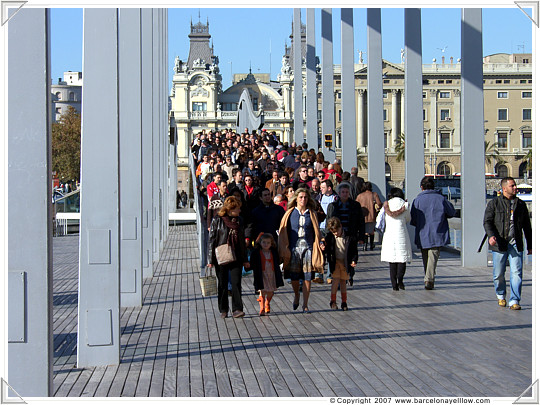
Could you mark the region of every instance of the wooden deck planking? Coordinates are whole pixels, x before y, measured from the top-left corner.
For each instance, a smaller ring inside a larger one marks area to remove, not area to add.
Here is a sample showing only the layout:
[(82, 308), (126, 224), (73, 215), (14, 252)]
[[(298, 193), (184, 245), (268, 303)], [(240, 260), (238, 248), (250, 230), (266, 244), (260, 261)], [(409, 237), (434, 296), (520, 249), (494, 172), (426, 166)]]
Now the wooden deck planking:
[[(405, 280), (407, 290), (398, 292), (391, 291), (387, 264), (377, 260), (381, 252), (360, 252), (360, 267), (355, 278), (355, 285), (348, 292), (349, 312), (329, 310), (330, 285), (313, 285), (310, 301), (310, 315), (291, 309), (293, 295), (290, 285), (280, 288), (272, 302), (272, 315), (260, 318), (251, 276), (243, 278), (245, 319), (220, 319), (215, 297), (205, 298), (200, 295), (198, 250), (193, 226), (173, 227), (154, 271), (154, 277), (143, 282), (144, 304), (142, 308), (123, 308), (121, 312), (121, 365), (76, 370), (76, 314), (78, 266), (78, 238), (71, 236), (54, 238), (54, 388), (55, 396), (194, 396), (424, 396), (519, 396), (531, 382), (531, 273), (529, 264), (524, 273), (522, 312), (497, 307), (490, 275), (491, 269), (462, 269), (456, 257), (443, 252), (438, 267), (435, 291), (423, 290), (423, 268), (418, 258), (408, 265)], [(504, 359), (504, 373), (497, 365), (500, 361)], [(493, 347), (497, 347), (498, 357), (492, 355)]]

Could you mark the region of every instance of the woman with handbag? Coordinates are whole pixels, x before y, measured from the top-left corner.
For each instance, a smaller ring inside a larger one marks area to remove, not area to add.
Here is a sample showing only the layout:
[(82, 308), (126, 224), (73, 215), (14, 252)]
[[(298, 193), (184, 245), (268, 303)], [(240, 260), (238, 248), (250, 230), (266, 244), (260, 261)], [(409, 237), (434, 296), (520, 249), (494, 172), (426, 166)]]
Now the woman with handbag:
[(229, 273), (231, 277), (232, 293), (232, 309), (234, 318), (240, 318), (244, 316), (241, 292), (242, 267), (249, 268), (245, 243), (245, 237), (243, 221), (239, 216), (241, 209), (241, 203), (236, 197), (230, 196), (225, 199), (224, 204), (216, 216), (212, 221), (209, 234), (208, 267), (215, 266), (218, 283), (218, 307), (222, 318), (226, 318), (229, 312), (228, 289), (228, 285)]
[(308, 303), (312, 278), (315, 272), (322, 272), (324, 262), (323, 253), (320, 245), (321, 237), (317, 215), (317, 204), (310, 196), (309, 190), (300, 186), (289, 201), (288, 208), (281, 221), (278, 239), (278, 250), (280, 259), (283, 263), (284, 273), (284, 278), (290, 278), (294, 293), (293, 310), (298, 309), (300, 296), (299, 294), (300, 280), (304, 280), (302, 289), (303, 297), (303, 313), (309, 313)]
[[(375, 246), (374, 241), (375, 221), (382, 204), (380, 199), (377, 193), (372, 191), (372, 183), (368, 181), (364, 182), (364, 183), (360, 193), (355, 200), (361, 204), (364, 213), (365, 225), (365, 235), (369, 238), (370, 248), (373, 252)], [(366, 242), (363, 246), (363, 250), (367, 251), (367, 237)]]

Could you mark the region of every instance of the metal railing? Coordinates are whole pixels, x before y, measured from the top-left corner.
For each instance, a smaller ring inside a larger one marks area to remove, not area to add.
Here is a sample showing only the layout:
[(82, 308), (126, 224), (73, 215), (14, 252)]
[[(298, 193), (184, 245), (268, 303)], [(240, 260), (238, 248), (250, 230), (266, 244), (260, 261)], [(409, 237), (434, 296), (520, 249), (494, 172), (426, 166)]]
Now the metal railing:
[(208, 231), (206, 227), (203, 223), (204, 201), (199, 192), (198, 187), (197, 179), (195, 174), (196, 164), (195, 158), (192, 154), (189, 159), (189, 168), (192, 180), (194, 200), (194, 205), (193, 207), (196, 212), (196, 223), (198, 238), (198, 244), (200, 256), (200, 265), (201, 269), (205, 269), (207, 262), (207, 253), (206, 255), (208, 244)]

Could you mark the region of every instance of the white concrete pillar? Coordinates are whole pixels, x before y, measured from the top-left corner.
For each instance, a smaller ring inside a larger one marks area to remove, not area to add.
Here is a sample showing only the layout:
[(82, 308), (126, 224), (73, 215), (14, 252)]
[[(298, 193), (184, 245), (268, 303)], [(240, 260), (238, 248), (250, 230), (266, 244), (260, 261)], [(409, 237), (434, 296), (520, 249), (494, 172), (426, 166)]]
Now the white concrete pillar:
[[(486, 264), (486, 253), (477, 253), (477, 245), (484, 235), (483, 222), (486, 197), (485, 193), (484, 144), (484, 110), (483, 77), (482, 28), (482, 9), (468, 9), (462, 9), (461, 34), (462, 61), (461, 66), (461, 92), (462, 96), (461, 111), (462, 124), (461, 129), (461, 186), (462, 208), (461, 212), (462, 226), (461, 258), (463, 267), (479, 266), (483, 268)], [(485, 243), (482, 251), (486, 252), (487, 247)]]
[(83, 21), (83, 76), (81, 159), (81, 204), (78, 313), (77, 348), (77, 367), (103, 366), (120, 363), (120, 325), (119, 306), (120, 302), (119, 201), (119, 130), (118, 79), (118, 9), (84, 8)]
[(142, 71), (141, 82), (142, 100), (142, 210), (143, 256), (143, 278), (147, 278), (153, 276), (153, 182), (153, 141), (152, 137), (153, 129), (153, 83), (152, 74), (153, 40), (152, 42), (153, 31), (152, 10), (145, 7), (142, 11), (141, 43)]
[(118, 28), (119, 46), (118, 51), (119, 77), (119, 129), (120, 155), (119, 159), (120, 169), (120, 256), (121, 272), (120, 277), (121, 307), (142, 306), (142, 222), (142, 134), (141, 65), (141, 10), (134, 8), (123, 8), (118, 10)]
[[(52, 301), (53, 297), (52, 230), (52, 189), (51, 160), (50, 27), (50, 12), (48, 8), (21, 8), (3, 27), (9, 36), (7, 44), (8, 56), (7, 64), (8, 74), (6, 83), (8, 91), (7, 116), (8, 120), (7, 145), (9, 150), (7, 171), (9, 185), (7, 207), (8, 211), (7, 266), (3, 275), (8, 284), (5, 290), (8, 294), (7, 354), (8, 358), (6, 380), (21, 397), (45, 397), (53, 395), (53, 348)], [(6, 394), (15, 395), (6, 389)]]

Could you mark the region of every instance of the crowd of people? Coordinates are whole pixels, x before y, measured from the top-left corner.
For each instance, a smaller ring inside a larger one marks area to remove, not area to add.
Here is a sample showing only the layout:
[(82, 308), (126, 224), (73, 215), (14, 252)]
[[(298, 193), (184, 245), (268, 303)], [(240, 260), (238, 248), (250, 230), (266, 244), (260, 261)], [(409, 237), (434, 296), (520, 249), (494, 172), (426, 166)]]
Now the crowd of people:
[[(392, 188), (388, 196), (379, 196), (371, 183), (358, 176), (358, 170), (355, 166), (344, 172), (338, 159), (332, 162), (326, 160), (324, 154), (304, 144), (281, 142), (273, 131), (249, 132), (247, 128), (241, 134), (231, 130), (200, 132), (194, 139), (191, 150), (196, 169), (197, 187), (205, 208), (201, 215), (208, 231), (207, 267), (215, 268), (218, 281), (218, 306), (222, 319), (229, 316), (229, 296), (232, 296), (232, 317), (239, 318), (245, 316), (241, 285), (242, 275), (253, 272), (254, 288), (257, 293), (261, 316), (271, 314), (270, 303), (276, 289), (290, 283), (293, 291), (292, 310), (300, 308), (300, 293), (302, 293), (302, 311), (308, 314), (311, 283), (330, 283), (330, 308), (337, 309), (337, 290), (341, 293), (341, 309), (347, 311), (347, 286), (353, 286), (355, 270), (359, 262), (359, 250), (375, 250), (374, 233), (377, 228), (383, 235), (380, 260), (388, 262), (392, 289), (405, 290), (404, 277), (407, 263), (412, 260), (412, 250), (406, 225), (409, 221), (415, 228), (415, 244), (421, 249), (424, 268), (424, 288), (431, 291), (434, 287), (436, 267), (441, 247), (449, 242), (448, 218), (456, 215), (451, 203), (435, 190), (433, 179), (425, 176), (420, 184), (421, 192), (410, 206), (400, 188)], [(504, 272), (498, 278), (497, 297), (503, 297)], [(488, 233), (491, 247), (497, 236), (491, 226)], [(513, 304), (519, 304), (517, 288), (512, 287)], [(519, 231), (524, 230), (527, 237), (527, 225), (520, 225)]]

